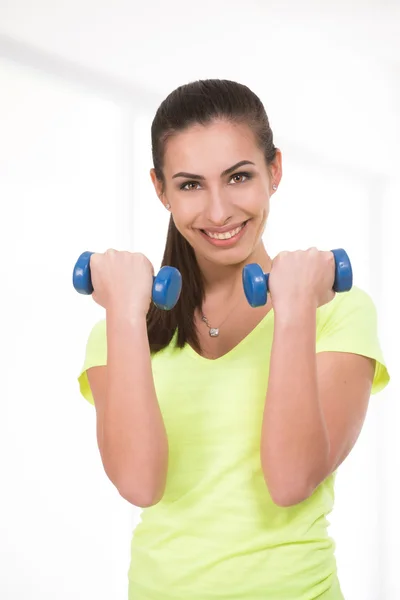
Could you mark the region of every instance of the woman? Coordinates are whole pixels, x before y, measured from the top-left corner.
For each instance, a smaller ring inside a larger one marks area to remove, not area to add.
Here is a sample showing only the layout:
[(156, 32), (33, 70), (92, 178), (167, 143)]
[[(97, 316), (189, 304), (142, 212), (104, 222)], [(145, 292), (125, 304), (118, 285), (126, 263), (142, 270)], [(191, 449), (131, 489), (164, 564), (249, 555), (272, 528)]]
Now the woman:
[[(364, 421), (370, 394), (380, 391), (389, 380), (378, 338), (376, 308), (368, 295), (358, 287), (337, 296), (333, 291), (334, 255), (314, 249), (281, 253), (272, 260), (262, 241), (271, 198), (281, 182), (282, 162), (261, 100), (245, 86), (231, 81), (209, 80), (187, 84), (172, 92), (159, 107), (151, 128), (154, 167), (150, 174), (156, 192), (171, 217), (162, 265), (174, 265), (182, 274), (183, 285), (180, 300), (172, 311), (160, 311), (151, 302), (153, 267), (143, 254), (111, 251), (90, 257), (95, 300), (106, 309), (106, 319), (95, 325), (88, 340), (84, 367), (79, 379), (83, 396), (96, 406), (98, 444), (106, 473), (124, 498), (145, 510), (132, 538), (129, 600), (277, 600), (343, 599), (337, 575), (333, 542), (327, 534), (327, 515), (333, 507), (333, 474), (352, 449)], [(253, 309), (245, 298), (242, 282), (243, 265), (255, 262), (270, 274), (268, 304)]]

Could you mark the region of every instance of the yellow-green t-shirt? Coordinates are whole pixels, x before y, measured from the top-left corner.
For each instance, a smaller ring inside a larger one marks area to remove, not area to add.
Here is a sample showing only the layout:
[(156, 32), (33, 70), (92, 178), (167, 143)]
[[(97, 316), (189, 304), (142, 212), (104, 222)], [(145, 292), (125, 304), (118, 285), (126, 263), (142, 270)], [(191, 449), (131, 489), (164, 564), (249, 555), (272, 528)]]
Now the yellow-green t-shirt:
[[(334, 475), (329, 476), (308, 499), (295, 506), (279, 507), (273, 503), (264, 480), (260, 459), (261, 426), (267, 388), (273, 332), (274, 314), (271, 310), (247, 337), (228, 353), (216, 360), (202, 358), (188, 344), (182, 349), (176, 349), (173, 339), (169, 346), (152, 357), (152, 366), (158, 400), (167, 431), (169, 446), (169, 460), (166, 490), (162, 499), (157, 505), (143, 509), (141, 519), (132, 536), (128, 600), (343, 600), (337, 576), (334, 543), (327, 533), (327, 516), (334, 506)], [(370, 296), (354, 286), (350, 292), (336, 295), (333, 301), (317, 310), (316, 352), (333, 351), (361, 354), (377, 360), (372, 393), (382, 390), (389, 380), (378, 338), (376, 310)], [(81, 393), (89, 402), (93, 401), (86, 374), (87, 368), (107, 363), (106, 325), (104, 320), (96, 324), (89, 335), (84, 366), (79, 378)]]

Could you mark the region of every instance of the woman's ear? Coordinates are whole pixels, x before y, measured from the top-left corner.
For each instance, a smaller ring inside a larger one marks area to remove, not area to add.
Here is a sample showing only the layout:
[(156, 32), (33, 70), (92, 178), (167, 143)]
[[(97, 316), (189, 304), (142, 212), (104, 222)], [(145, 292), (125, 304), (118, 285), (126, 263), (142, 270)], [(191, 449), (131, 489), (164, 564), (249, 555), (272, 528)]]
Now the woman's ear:
[(150, 176), (155, 189), (157, 195), (164, 206), (166, 205), (166, 204), (163, 191), (163, 186), (162, 182), (158, 180), (156, 176), (155, 170), (153, 167), (150, 171)]
[(281, 151), (277, 148), (276, 153), (274, 161), (270, 165), (271, 183), (275, 191), (281, 182), (282, 174), (282, 155)]

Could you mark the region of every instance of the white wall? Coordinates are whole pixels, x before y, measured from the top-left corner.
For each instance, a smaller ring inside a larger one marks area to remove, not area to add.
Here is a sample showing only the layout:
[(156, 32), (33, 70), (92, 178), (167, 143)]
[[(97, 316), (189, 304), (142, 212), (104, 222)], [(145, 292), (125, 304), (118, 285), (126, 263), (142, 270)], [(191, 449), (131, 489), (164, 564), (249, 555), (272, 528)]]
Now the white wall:
[(2, 132), (0, 177), (1, 329), (2, 399), (3, 417), (0, 421), (0, 462), (2, 474), (0, 524), (0, 598), (7, 600), (66, 598), (125, 598), (129, 553), (129, 540), (132, 521), (131, 506), (120, 497), (104, 474), (96, 445), (94, 410), (78, 396), (76, 380), (90, 323), (103, 315), (94, 302), (75, 293), (72, 287), (72, 271), (75, 261), (83, 250), (127, 246), (130, 236), (125, 216), (128, 184), (125, 180), (124, 147), (124, 116), (119, 106), (21, 67), (2, 61), (0, 65), (0, 87), (8, 92), (0, 97), (0, 115)]
[[(163, 247), (168, 217), (155, 196), (150, 181), (150, 125), (156, 101), (145, 89), (128, 104), (126, 89), (123, 103), (120, 88), (114, 94), (111, 80), (107, 94), (73, 82), (70, 72), (53, 76), (5, 58), (0, 63), (0, 219), (1, 331), (2, 397), (3, 417), (0, 421), (1, 510), (0, 515), (0, 598), (7, 600), (39, 599), (126, 599), (130, 536), (140, 513), (121, 498), (105, 476), (96, 445), (94, 410), (79, 395), (76, 380), (90, 326), (104, 314), (91, 300), (75, 293), (71, 283), (73, 263), (83, 250), (127, 249), (144, 251), (158, 269)], [(322, 80), (310, 77), (302, 93), (294, 96), (288, 54), (279, 87), (260, 78), (257, 91), (271, 100), (271, 123), (284, 156), (284, 178), (273, 203), (266, 241), (272, 254), (280, 250), (315, 245), (322, 248), (346, 247), (353, 261), (356, 283), (371, 293), (379, 309), (381, 338), (392, 376), (391, 387), (373, 399), (361, 438), (338, 476), (336, 508), (331, 518), (345, 600), (380, 600), (400, 597), (395, 553), (400, 526), (398, 514), (400, 451), (397, 440), (399, 376), (397, 341), (400, 334), (397, 306), (398, 290), (396, 249), (400, 179), (380, 158), (375, 169), (370, 154), (386, 151), (392, 163), (395, 147), (385, 134), (398, 122), (398, 112), (373, 112), (383, 104), (388, 108), (395, 92), (399, 98), (398, 81), (365, 64), (359, 72), (363, 117), (353, 114), (358, 103), (352, 103), (349, 116), (345, 99), (340, 105), (321, 90), (328, 80), (332, 95), (344, 78), (345, 63), (340, 63)], [(361, 135), (371, 151), (355, 152), (354, 145)], [(384, 85), (374, 94), (369, 91), (368, 80)], [(320, 97), (318, 118), (310, 98)], [(374, 122), (368, 136), (363, 128), (369, 117)], [(335, 139), (336, 149), (326, 149), (327, 140)], [(329, 119), (329, 125), (324, 136), (319, 127)], [(237, 76), (246, 81), (245, 68)], [(333, 134), (342, 125), (344, 134)], [(148, 111), (142, 108), (150, 96)]]

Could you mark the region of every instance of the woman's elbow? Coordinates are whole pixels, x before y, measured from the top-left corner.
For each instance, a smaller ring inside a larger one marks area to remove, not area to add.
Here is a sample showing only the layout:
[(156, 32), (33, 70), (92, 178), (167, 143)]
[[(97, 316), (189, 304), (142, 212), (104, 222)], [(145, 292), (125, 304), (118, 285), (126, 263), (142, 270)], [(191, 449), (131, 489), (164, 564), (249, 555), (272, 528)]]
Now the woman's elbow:
[(285, 507), (285, 508), (297, 505), (304, 501), (311, 496), (312, 492), (301, 489), (293, 488), (288, 488), (286, 489), (270, 490), (270, 495), (274, 504), (280, 507)]
[(272, 500), (278, 507), (289, 507), (297, 505), (306, 500), (313, 494), (316, 486), (308, 482), (306, 478), (299, 478), (296, 480), (275, 482), (269, 481), (265, 477), (265, 481)]
[(147, 508), (156, 505), (161, 499), (161, 497), (153, 497), (140, 495), (123, 490), (119, 489), (119, 493), (122, 498), (134, 506), (140, 508)]
[(164, 489), (160, 487), (151, 491), (150, 490), (146, 493), (143, 491), (138, 491), (137, 487), (133, 488), (133, 485), (118, 485), (117, 488), (120, 495), (124, 499), (134, 506), (140, 508), (147, 508), (153, 506), (157, 504), (162, 500), (164, 493)]

